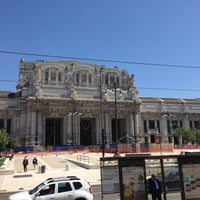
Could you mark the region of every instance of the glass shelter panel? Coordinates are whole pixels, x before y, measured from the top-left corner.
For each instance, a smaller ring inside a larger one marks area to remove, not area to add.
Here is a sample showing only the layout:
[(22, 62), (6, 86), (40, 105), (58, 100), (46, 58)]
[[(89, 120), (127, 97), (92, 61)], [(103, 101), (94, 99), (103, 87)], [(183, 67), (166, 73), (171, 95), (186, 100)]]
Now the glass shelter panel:
[(187, 199), (199, 199), (200, 195), (200, 164), (185, 164), (182, 166), (183, 176), (183, 181), (184, 185), (185, 197)]
[(124, 200), (145, 200), (146, 198), (145, 181), (144, 174), (144, 170), (143, 166), (131, 166), (129, 167), (124, 167), (122, 168), (123, 186), (124, 184), (123, 196)]
[[(166, 159), (146, 159), (145, 162), (146, 171), (147, 187), (147, 192), (149, 193), (148, 198), (149, 199), (151, 199), (151, 195), (148, 190), (149, 186), (148, 183), (151, 177), (151, 174), (155, 174), (156, 177), (159, 181), (161, 185), (162, 189), (162, 192), (163, 196), (165, 191), (166, 195), (166, 199), (170, 199), (170, 196), (176, 192), (177, 197), (179, 197), (180, 199), (181, 193), (181, 187), (180, 174), (177, 159), (175, 158), (168, 158)], [(162, 171), (162, 167), (163, 165), (163, 169)]]
[(101, 167), (101, 171), (102, 185), (102, 192), (103, 194), (118, 193), (120, 192), (119, 185), (119, 177), (118, 162), (116, 161), (110, 161), (106, 162), (106, 160)]
[(178, 166), (177, 159), (172, 159), (173, 158), (169, 159), (164, 159), (164, 168), (165, 182), (166, 192), (180, 191), (181, 190), (180, 175), (179, 169)]

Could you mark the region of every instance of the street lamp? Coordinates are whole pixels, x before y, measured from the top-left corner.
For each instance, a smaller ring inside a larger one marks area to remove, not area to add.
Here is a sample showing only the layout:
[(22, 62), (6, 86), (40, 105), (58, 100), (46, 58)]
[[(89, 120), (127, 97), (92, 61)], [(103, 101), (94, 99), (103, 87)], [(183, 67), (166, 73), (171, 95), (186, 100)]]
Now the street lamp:
[(164, 200), (167, 200), (166, 196), (166, 192), (165, 177), (164, 166), (163, 162), (162, 147), (162, 135), (157, 135), (156, 138), (156, 144), (160, 144), (160, 163), (162, 178), (162, 182), (163, 194)]
[(162, 115), (162, 117), (167, 119), (168, 122), (169, 120), (169, 135), (168, 139), (169, 143), (172, 143), (172, 130), (173, 132), (172, 125), (172, 118), (176, 116), (175, 115), (170, 113), (167, 111), (167, 113)]
[(56, 139), (55, 136), (56, 138), (55, 134), (56, 136), (55, 131), (55, 118), (54, 120), (53, 123), (54, 121), (53, 125), (54, 129), (53, 127), (53, 144), (55, 147), (56, 141)]
[(77, 142), (76, 133), (74, 136), (74, 117), (77, 116), (78, 117), (82, 114), (76, 111), (75, 112), (75, 108), (74, 111), (69, 113), (69, 114), (67, 115), (72, 117), (72, 121), (71, 126), (72, 124), (71, 129), (71, 144), (74, 145), (75, 144), (76, 146)]
[(102, 73), (105, 69), (106, 68), (102, 67), (100, 69), (100, 123), (101, 129), (102, 145), (102, 157), (104, 157), (105, 153), (105, 134), (104, 127), (103, 112), (103, 102), (102, 87)]
[(115, 156), (119, 156), (118, 145), (118, 125), (117, 121), (118, 123), (117, 114), (117, 89), (116, 82), (114, 82), (114, 86), (115, 98), (115, 128), (116, 136), (115, 134), (116, 140), (116, 145), (115, 152)]
[(108, 89), (106, 93), (106, 95), (108, 91), (109, 92), (114, 93), (114, 105), (115, 111), (114, 109), (115, 117), (115, 139), (116, 141), (115, 154), (114, 156), (120, 156), (118, 150), (119, 137), (118, 124), (117, 109), (117, 94), (119, 91), (119, 96), (122, 96), (122, 93), (127, 93), (127, 91), (120, 89), (122, 88), (117, 88), (117, 84), (118, 83), (114, 82), (114, 89)]

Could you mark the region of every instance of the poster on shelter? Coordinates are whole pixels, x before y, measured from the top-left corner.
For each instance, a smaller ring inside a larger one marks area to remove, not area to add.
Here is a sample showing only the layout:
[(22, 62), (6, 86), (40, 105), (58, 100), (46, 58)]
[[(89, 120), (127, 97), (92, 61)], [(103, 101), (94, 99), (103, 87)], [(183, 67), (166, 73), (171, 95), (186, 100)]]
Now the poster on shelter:
[(124, 190), (123, 194), (124, 198), (124, 200), (145, 200), (146, 198), (145, 185), (144, 172), (144, 168), (139, 166), (132, 166), (128, 167), (123, 167), (122, 170), (123, 182)]
[(183, 176), (184, 185), (185, 197), (187, 199), (193, 199), (200, 198), (200, 164), (186, 164), (182, 166)]
[(119, 175), (118, 166), (104, 166), (102, 169), (102, 193), (105, 194), (109, 194), (118, 193), (120, 192), (119, 181)]

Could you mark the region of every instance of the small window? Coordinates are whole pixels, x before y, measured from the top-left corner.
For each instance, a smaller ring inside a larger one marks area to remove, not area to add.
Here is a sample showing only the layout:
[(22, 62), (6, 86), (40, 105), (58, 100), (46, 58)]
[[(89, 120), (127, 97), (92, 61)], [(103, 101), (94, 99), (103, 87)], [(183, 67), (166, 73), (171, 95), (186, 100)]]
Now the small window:
[(58, 186), (58, 193), (67, 192), (68, 191), (72, 191), (72, 189), (70, 183), (66, 182), (62, 182), (64, 183), (59, 183)]
[(149, 128), (151, 129), (155, 129), (155, 121), (153, 120), (149, 120)]
[(73, 182), (74, 188), (77, 190), (81, 188), (82, 188), (82, 184), (79, 182)]
[(92, 81), (92, 77), (93, 76), (89, 75), (88, 80), (88, 81), (91, 85)]
[(7, 133), (10, 134), (11, 134), (11, 119), (7, 119)]
[(190, 128), (193, 129), (193, 125), (192, 121), (188, 122), (190, 123)]
[(48, 81), (49, 73), (47, 70), (45, 73), (45, 81)]
[(114, 76), (110, 76), (110, 84), (111, 88), (114, 88), (115, 81), (115, 77)]
[(0, 129), (3, 129), (4, 127), (4, 120), (2, 119), (0, 119)]
[(61, 72), (59, 72), (58, 75), (58, 81), (61, 82)]
[(147, 133), (147, 120), (144, 120), (144, 132)]
[(56, 72), (51, 72), (51, 81), (56, 81)]
[(82, 83), (86, 83), (87, 81), (87, 74), (82, 74), (81, 79)]
[(76, 82), (78, 86), (79, 84), (79, 74), (76, 74)]
[(199, 121), (194, 121), (194, 127), (195, 129), (199, 129), (200, 128), (200, 124)]
[(109, 81), (108, 83), (108, 74), (106, 74), (105, 79), (106, 84), (108, 85)]

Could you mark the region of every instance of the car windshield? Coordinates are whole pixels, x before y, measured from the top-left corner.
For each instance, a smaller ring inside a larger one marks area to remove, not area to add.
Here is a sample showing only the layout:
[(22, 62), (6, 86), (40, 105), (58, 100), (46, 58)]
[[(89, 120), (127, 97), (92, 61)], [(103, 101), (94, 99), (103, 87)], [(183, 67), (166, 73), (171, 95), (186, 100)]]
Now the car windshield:
[(33, 189), (29, 191), (30, 196), (31, 195), (38, 191), (39, 189), (45, 186), (45, 185), (46, 184), (42, 183), (40, 184)]

